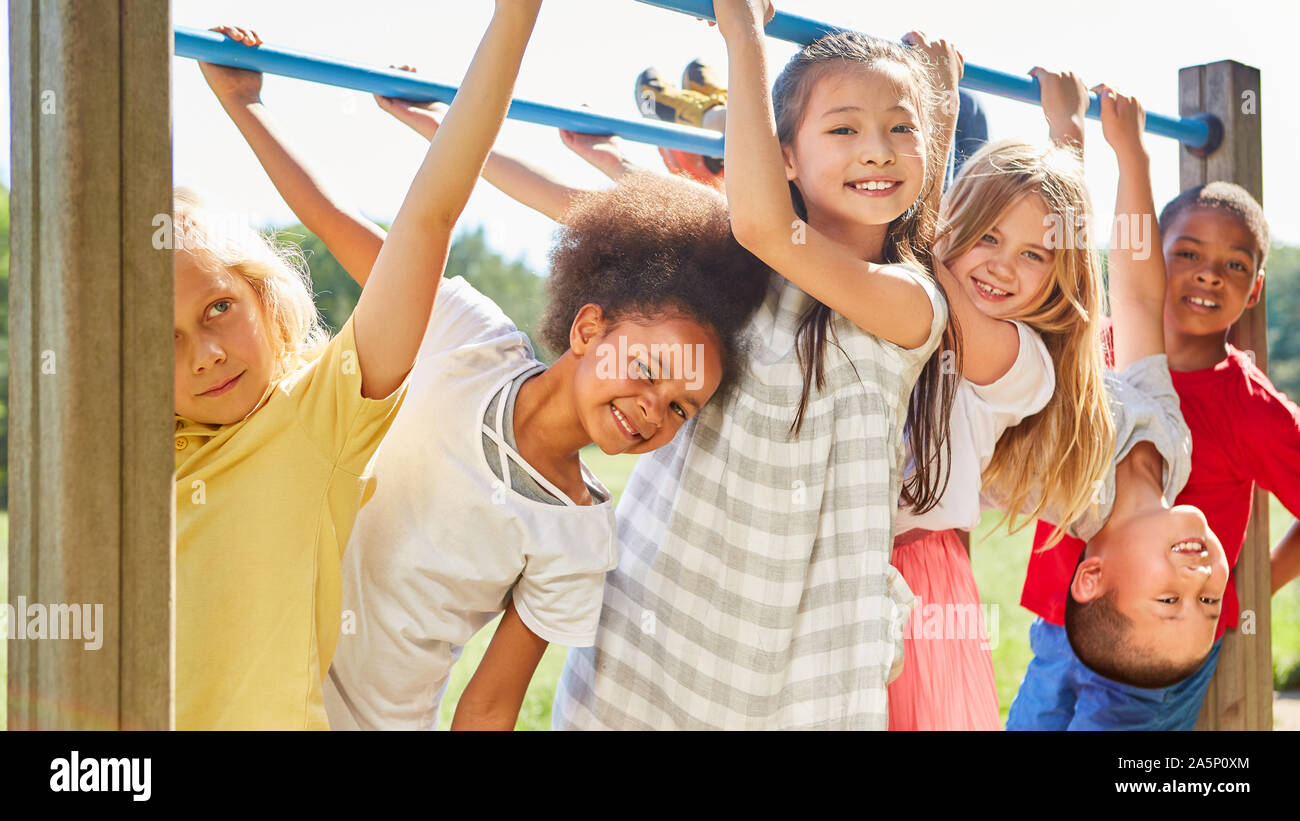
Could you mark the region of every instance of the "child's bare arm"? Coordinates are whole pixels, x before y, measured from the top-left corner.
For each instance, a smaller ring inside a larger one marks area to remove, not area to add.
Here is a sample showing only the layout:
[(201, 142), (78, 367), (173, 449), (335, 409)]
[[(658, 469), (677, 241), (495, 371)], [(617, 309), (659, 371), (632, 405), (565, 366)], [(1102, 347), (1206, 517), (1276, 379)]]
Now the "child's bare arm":
[(1108, 291), (1113, 323), (1114, 367), (1119, 371), (1143, 357), (1164, 352), (1163, 317), (1166, 282), (1166, 271), (1157, 227), (1150, 177), (1149, 158), (1142, 140), (1145, 112), (1134, 98), (1117, 94), (1100, 85), (1103, 134), (1115, 152), (1119, 167), (1119, 181), (1109, 259)]
[[(940, 258), (943, 248), (937, 244), (935, 259), (935, 277), (946, 293), (951, 313), (961, 329), (963, 343), (962, 376), (978, 385), (991, 384), (1006, 374), (1014, 364), (1019, 351), (1019, 334), (1012, 323), (989, 316), (978, 309)], [(963, 73), (964, 61), (956, 47), (945, 40), (932, 40), (920, 31), (912, 31), (903, 37), (903, 42), (924, 52), (934, 69), (943, 101), (939, 108), (934, 130), (939, 135), (931, 150), (940, 152), (945, 159), (951, 151), (959, 109), (958, 83)], [(936, 180), (928, 200), (928, 206), (938, 213), (943, 192), (941, 182)]]
[[(279, 193), (305, 227), (319, 237), (352, 278), (364, 287), (384, 239), (383, 230), (352, 209), (338, 202), (282, 137), (260, 98), (262, 75), (256, 72), (200, 62), (202, 73), (223, 107), (247, 142)], [(261, 39), (251, 30), (222, 26), (212, 29), (251, 47), (261, 45)]]
[(518, 714), (535, 670), (549, 644), (535, 634), (522, 622), (512, 601), (508, 605), (485, 654), (460, 699), (451, 726), (451, 730), (512, 730), (517, 722)]
[(1040, 82), (1041, 106), (1049, 127), (1049, 137), (1054, 144), (1069, 146), (1082, 150), (1084, 145), (1084, 124), (1090, 97), (1088, 90), (1081, 78), (1071, 72), (1052, 72), (1040, 67), (1034, 67), (1029, 73)]
[(774, 270), (866, 332), (908, 349), (921, 346), (927, 339), (935, 311), (923, 287), (897, 266), (876, 264), (861, 259), (851, 248), (799, 220), (791, 202), (785, 169), (786, 163), (776, 132), (765, 57), (763, 25), (773, 8), (764, 0), (715, 0), (714, 11), (727, 44), (731, 87), (729, 91), (725, 142), (726, 188), (735, 238)]
[[(913, 30), (904, 35), (902, 42), (925, 53), (933, 71), (938, 91), (943, 99), (937, 110), (933, 130), (933, 143), (929, 150), (937, 153), (946, 160), (952, 148), (960, 105), (958, 87), (964, 68), (964, 59), (954, 45), (943, 39), (932, 40), (920, 31)], [(927, 204), (935, 214), (939, 213), (943, 191), (942, 178), (932, 182)]]
[(421, 345), (444, 270), (455, 225), (465, 207), (504, 120), (524, 51), (539, 12), (540, 0), (497, 0), (492, 20), (476, 52), (461, 89), (432, 142), (388, 234), (352, 317), (364, 397), (387, 397), (406, 378)]
[(1289, 583), (1300, 575), (1300, 520), (1294, 521), (1284, 536), (1271, 550), (1271, 571), (1272, 593), (1275, 594)]
[[(493, 149), (485, 163), (482, 176), (489, 183), (518, 202), (558, 222), (562, 222), (575, 197), (584, 193), (584, 189), (569, 186), (535, 164), (514, 155)], [(637, 168), (623, 155), (621, 143), (611, 136), (595, 136), (560, 130), (564, 144), (615, 181)], [(375, 95), (379, 107), (427, 139), (432, 140), (448, 110), (444, 103), (426, 103)], [(399, 66), (401, 70), (415, 71), (408, 66)]]

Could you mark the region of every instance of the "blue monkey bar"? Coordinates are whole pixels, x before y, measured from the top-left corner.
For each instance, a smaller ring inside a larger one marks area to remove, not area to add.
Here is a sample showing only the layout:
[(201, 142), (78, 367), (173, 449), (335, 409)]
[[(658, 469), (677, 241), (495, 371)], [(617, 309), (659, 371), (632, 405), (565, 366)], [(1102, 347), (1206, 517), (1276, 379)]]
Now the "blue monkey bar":
[[(1146, 112), (1145, 128), (1146, 132), (1176, 139), (1197, 155), (1204, 156), (1215, 151), (1222, 139), (1222, 125), (1210, 115), (1198, 115), (1191, 117), (1172, 117)], [(969, 89), (1036, 104), (1040, 101), (1040, 88), (1036, 79), (978, 66), (966, 62), (961, 85)], [(764, 31), (768, 36), (801, 45), (805, 45), (839, 28), (779, 10)], [(710, 20), (714, 19), (712, 0), (638, 0), (646, 4)], [(1087, 117), (1100, 119), (1100, 103), (1097, 94), (1091, 94)]]
[[(175, 52), (178, 56), (387, 96), (420, 101), (452, 102), (456, 87), (430, 81), (412, 73), (395, 69), (373, 67), (267, 45), (249, 47), (213, 31), (177, 26), (174, 32)], [(613, 134), (631, 140), (714, 157), (723, 157), (723, 139), (719, 133), (662, 122), (606, 116), (580, 109), (570, 109), (529, 101), (513, 100), (507, 116), (523, 121), (593, 134)]]

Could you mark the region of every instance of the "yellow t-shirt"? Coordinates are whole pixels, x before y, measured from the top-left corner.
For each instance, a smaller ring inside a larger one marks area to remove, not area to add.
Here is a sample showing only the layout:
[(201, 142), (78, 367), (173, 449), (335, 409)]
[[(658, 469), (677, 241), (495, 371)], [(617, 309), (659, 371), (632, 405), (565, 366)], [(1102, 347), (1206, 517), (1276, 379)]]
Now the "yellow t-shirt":
[(176, 728), (181, 729), (328, 729), (320, 688), (337, 644), (340, 621), (340, 561), (360, 505), (373, 491), (368, 465), (403, 400), (406, 382), (382, 401), (363, 398), (351, 319), (315, 359), (271, 385), (255, 410), (240, 422), (221, 426), (201, 424), (176, 416), (175, 488), (177, 509), (176, 607)]

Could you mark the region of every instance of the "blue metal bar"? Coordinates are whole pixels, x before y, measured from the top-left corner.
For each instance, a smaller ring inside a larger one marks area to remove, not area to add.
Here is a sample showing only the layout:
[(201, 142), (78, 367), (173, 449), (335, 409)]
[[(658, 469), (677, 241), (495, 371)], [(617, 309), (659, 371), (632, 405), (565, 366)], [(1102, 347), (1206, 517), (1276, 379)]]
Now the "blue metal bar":
[[(966, 62), (961, 85), (966, 88), (1035, 104), (1040, 101), (1040, 88), (1036, 79), (982, 67)], [(1217, 123), (1207, 116), (1185, 118), (1168, 116), (1147, 112), (1145, 126), (1147, 132), (1179, 140), (1189, 148), (1211, 151), (1217, 146), (1212, 138)], [(778, 10), (766, 27), (766, 34), (771, 37), (795, 43), (802, 46), (840, 28)], [(645, 4), (714, 21), (712, 0), (637, 0)], [(1100, 102), (1098, 96), (1092, 93), (1087, 114), (1091, 119), (1100, 119)]]
[[(406, 71), (368, 66), (268, 45), (249, 47), (212, 31), (176, 26), (174, 34), (175, 52), (178, 56), (387, 96), (422, 101), (452, 102), (457, 89), (453, 86), (433, 82)], [(719, 133), (669, 123), (607, 116), (580, 109), (570, 109), (517, 99), (512, 102), (507, 116), (522, 121), (592, 134), (613, 134), (631, 140), (714, 157), (723, 157), (723, 139)]]

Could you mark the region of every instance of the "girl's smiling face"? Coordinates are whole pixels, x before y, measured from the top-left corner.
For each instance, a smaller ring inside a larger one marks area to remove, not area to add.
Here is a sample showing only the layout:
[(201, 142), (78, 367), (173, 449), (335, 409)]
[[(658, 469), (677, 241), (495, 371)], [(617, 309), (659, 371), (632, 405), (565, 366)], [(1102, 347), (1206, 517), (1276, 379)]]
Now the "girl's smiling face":
[[(574, 396), (581, 424), (591, 440), (607, 454), (644, 453), (666, 445), (685, 422), (699, 412), (722, 382), (722, 364), (717, 336), (711, 328), (681, 314), (666, 314), (650, 319), (628, 319), (606, 326), (596, 305), (586, 305), (575, 320), (571, 350), (580, 356), (574, 383)], [(603, 330), (588, 335), (593, 326)]]
[(907, 211), (918, 198), (925, 184), (925, 141), (922, 133), (917, 90), (906, 66), (887, 61), (871, 66), (851, 62), (828, 70), (814, 81), (792, 144), (783, 147), (788, 178), (797, 184), (807, 208), (809, 223), (833, 231), (835, 225), (887, 225)]
[(225, 271), (212, 272), (200, 267), (189, 251), (177, 250), (174, 255), (175, 288), (174, 325), (174, 370), (175, 414), (205, 424), (227, 424), (243, 420), (256, 406), (268, 387), (276, 364), (260, 298), (244, 278)]
[(1051, 274), (1056, 260), (1049, 236), (1048, 209), (1041, 197), (1032, 192), (1020, 196), (967, 251), (947, 261), (948, 267), (974, 305), (986, 315), (1001, 318), (1022, 315), (1037, 298)]

